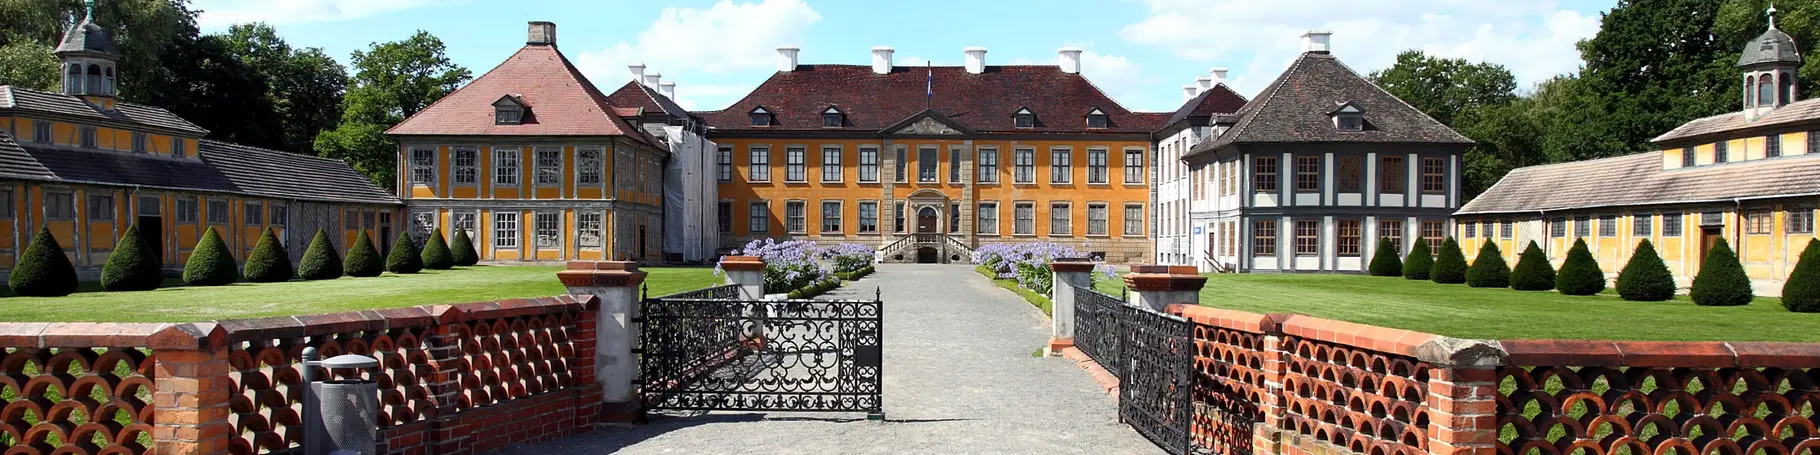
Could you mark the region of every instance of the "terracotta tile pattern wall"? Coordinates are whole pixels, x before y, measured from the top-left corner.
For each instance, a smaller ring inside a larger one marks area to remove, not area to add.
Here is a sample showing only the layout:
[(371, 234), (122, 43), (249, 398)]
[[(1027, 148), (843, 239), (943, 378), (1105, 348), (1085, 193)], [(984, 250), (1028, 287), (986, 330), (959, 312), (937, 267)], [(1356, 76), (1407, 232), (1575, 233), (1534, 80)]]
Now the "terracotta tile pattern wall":
[(0, 400), (0, 446), (8, 453), (34, 454), (67, 453), (111, 453), (134, 454), (149, 453), (152, 439), (154, 371), (155, 361), (145, 347), (145, 339), (166, 325), (160, 324), (30, 324), (0, 323), (0, 346), (4, 347), (4, 356), (0, 358), (0, 390), (11, 401)]

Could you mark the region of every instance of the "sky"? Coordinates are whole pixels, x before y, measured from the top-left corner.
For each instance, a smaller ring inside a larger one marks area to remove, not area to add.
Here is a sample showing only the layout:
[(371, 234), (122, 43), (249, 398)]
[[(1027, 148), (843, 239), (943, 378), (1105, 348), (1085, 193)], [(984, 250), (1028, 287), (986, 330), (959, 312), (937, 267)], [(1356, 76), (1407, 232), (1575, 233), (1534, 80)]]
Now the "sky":
[(1581, 63), (1573, 43), (1597, 33), (1600, 13), (1612, 7), (1616, 0), (1052, 0), (927, 0), (911, 2), (800, 0), (701, 0), (666, 2), (610, 0), (194, 0), (204, 32), (219, 32), (236, 23), (266, 21), (294, 47), (320, 47), (346, 64), (349, 54), (376, 42), (399, 40), (425, 29), (445, 41), (449, 58), (480, 76), (524, 45), (527, 21), (555, 21), (559, 49), (603, 90), (611, 90), (630, 78), (626, 64), (643, 63), (677, 85), (677, 101), (690, 110), (718, 110), (732, 104), (775, 72), (776, 46), (794, 45), (802, 49), (799, 60), (803, 64), (870, 64), (872, 46), (893, 46), (898, 66), (961, 65), (965, 46), (987, 47), (987, 64), (1055, 64), (1059, 47), (1083, 48), (1082, 73), (1099, 88), (1132, 111), (1172, 111), (1182, 103), (1182, 86), (1218, 67), (1230, 68), (1227, 84), (1249, 98), (1268, 84), (1301, 52), (1300, 34), (1313, 28), (1333, 31), (1332, 52), (1361, 75), (1390, 66), (1398, 52), (1416, 48), (1432, 55), (1498, 63), (1510, 69), (1524, 88), (1556, 75), (1576, 72)]

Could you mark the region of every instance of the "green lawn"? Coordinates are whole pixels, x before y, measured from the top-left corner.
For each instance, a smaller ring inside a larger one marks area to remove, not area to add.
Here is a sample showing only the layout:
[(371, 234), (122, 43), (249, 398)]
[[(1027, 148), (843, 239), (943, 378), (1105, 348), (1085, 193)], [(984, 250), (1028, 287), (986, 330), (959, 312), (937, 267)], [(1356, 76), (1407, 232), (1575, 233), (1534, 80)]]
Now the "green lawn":
[[(1259, 313), (1300, 313), (1325, 318), (1467, 338), (1504, 339), (1720, 340), (1725, 341), (1820, 341), (1820, 314), (1787, 312), (1777, 299), (1761, 298), (1744, 307), (1703, 307), (1692, 304), (1684, 295), (1670, 302), (1629, 302), (1610, 293), (1594, 296), (1567, 296), (1552, 292), (1521, 292), (1503, 288), (1485, 289), (1384, 277), (1323, 274), (1212, 274), (1200, 295), (1202, 305)], [(1121, 283), (1101, 280), (1096, 286), (1101, 291), (1117, 296)]]
[[(562, 267), (544, 266), (478, 266), (444, 271), (427, 270), (415, 275), (386, 274), (376, 278), (343, 278), (325, 281), (296, 281), (281, 283), (242, 283), (219, 287), (170, 287), (144, 292), (100, 292), (96, 283), (84, 283), (82, 290), (69, 296), (50, 298), (12, 296), (10, 292), (0, 293), (0, 322), (187, 322), (300, 314), (327, 313), (355, 310), (551, 296), (565, 292), (555, 275)], [(721, 284), (721, 278), (713, 275), (712, 268), (646, 268), (650, 295), (661, 295)]]

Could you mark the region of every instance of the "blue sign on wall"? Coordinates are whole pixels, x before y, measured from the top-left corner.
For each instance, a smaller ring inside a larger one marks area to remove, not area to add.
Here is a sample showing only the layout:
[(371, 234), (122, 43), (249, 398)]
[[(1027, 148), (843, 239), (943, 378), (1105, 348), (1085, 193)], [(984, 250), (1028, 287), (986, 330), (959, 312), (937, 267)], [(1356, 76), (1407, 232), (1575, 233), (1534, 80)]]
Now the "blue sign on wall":
[(1197, 236), (1202, 234), (1203, 227), (1199, 226), (1195, 226), (1193, 230), (1194, 235), (1198, 235)]

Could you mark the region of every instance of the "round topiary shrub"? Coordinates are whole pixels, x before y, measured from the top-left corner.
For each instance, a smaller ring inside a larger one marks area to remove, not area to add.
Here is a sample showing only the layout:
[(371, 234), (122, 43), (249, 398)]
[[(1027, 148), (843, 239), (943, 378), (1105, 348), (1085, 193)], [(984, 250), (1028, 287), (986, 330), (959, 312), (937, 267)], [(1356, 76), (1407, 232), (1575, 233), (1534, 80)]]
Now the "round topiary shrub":
[(1699, 272), (1693, 280), (1690, 296), (1695, 304), (1703, 306), (1737, 306), (1748, 305), (1753, 298), (1751, 283), (1736, 255), (1724, 239), (1720, 239), (1708, 253)]
[(448, 245), (440, 230), (434, 230), (420, 255), (421, 263), (424, 268), (435, 270), (446, 270), (454, 267), (454, 260)]
[(477, 252), (473, 244), (471, 239), (465, 230), (456, 230), (455, 236), (450, 246), (450, 252), (455, 266), (460, 266), (464, 267), (476, 265), (479, 259)]
[(1517, 265), (1512, 272), (1510, 279), (1512, 288), (1521, 291), (1546, 291), (1555, 289), (1556, 274), (1548, 258), (1536, 242), (1531, 241), (1519, 257)]
[(1596, 259), (1592, 256), (1588, 247), (1583, 239), (1576, 239), (1556, 277), (1555, 286), (1562, 294), (1573, 295), (1593, 295), (1603, 291), (1606, 287), (1606, 278)]
[(304, 280), (322, 280), (339, 278), (343, 273), (342, 260), (324, 230), (319, 229), (308, 246), (299, 264), (297, 271), (298, 277)]
[(50, 231), (45, 227), (38, 232), (19, 258), (8, 279), (8, 284), (13, 293), (22, 296), (47, 297), (65, 296), (75, 292), (79, 283), (75, 269)]
[(1820, 312), (1820, 239), (1811, 239), (1800, 255), (1797, 263), (1784, 285), (1782, 292), (1782, 303), (1790, 312)]
[(385, 266), (386, 270), (395, 274), (414, 274), (420, 272), (424, 266), (417, 247), (408, 232), (400, 232), (387, 258)]
[(1442, 284), (1458, 284), (1465, 283), (1468, 266), (1465, 261), (1462, 250), (1454, 238), (1450, 236), (1445, 239), (1439, 255), (1432, 267), (1429, 278), (1434, 282)]
[(1648, 239), (1640, 241), (1634, 253), (1617, 277), (1616, 287), (1619, 294), (1624, 300), (1639, 301), (1665, 301), (1673, 298), (1676, 290), (1673, 275)]
[(193, 249), (183, 273), (183, 281), (189, 286), (217, 286), (231, 284), (240, 279), (240, 270), (229, 248), (211, 226)]
[(163, 284), (162, 268), (149, 245), (141, 237), (136, 224), (129, 227), (116, 243), (115, 248), (104, 265), (101, 277), (101, 287), (107, 291), (143, 291), (157, 289)]
[(1401, 276), (1403, 264), (1400, 258), (1398, 249), (1388, 237), (1380, 238), (1368, 270), (1371, 276)]
[(250, 282), (277, 282), (288, 281), (294, 277), (294, 272), (289, 260), (288, 252), (277, 238), (274, 229), (267, 228), (258, 241), (253, 251), (248, 257), (243, 272), (244, 277)]
[(1466, 282), (1471, 287), (1482, 288), (1493, 287), (1498, 288), (1509, 287), (1511, 271), (1503, 257), (1500, 249), (1494, 242), (1487, 240), (1481, 248), (1466, 274)]
[(377, 277), (384, 271), (384, 264), (372, 242), (368, 237), (365, 230), (361, 230), (354, 243), (350, 248), (347, 255), (344, 259), (342, 269), (347, 276), (358, 277)]
[(1406, 279), (1417, 280), (1424, 280), (1429, 279), (1434, 265), (1435, 260), (1426, 240), (1418, 239), (1403, 264), (1402, 273)]

